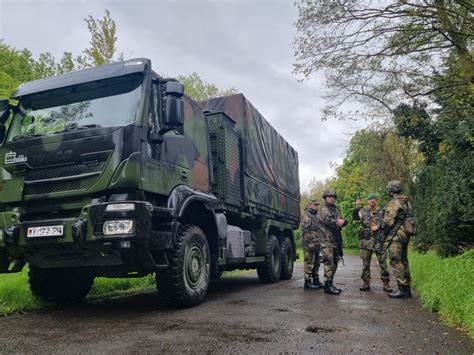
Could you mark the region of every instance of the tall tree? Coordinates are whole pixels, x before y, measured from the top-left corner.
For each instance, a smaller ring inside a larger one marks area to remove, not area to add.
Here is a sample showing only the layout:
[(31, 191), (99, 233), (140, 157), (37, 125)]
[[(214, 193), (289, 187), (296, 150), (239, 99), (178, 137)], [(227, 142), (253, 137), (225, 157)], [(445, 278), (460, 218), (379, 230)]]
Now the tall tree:
[[(375, 1), (340, 0), (336, 1), (298, 0), (296, 4), (299, 14), (299, 18), (296, 24), (298, 35), (295, 41), (296, 57), (295, 71), (307, 78), (311, 76), (317, 71), (324, 70), (326, 74), (330, 101), (326, 108), (326, 116), (334, 115), (346, 101), (357, 100), (374, 108), (391, 111), (403, 100), (426, 99), (433, 100), (434, 94), (442, 92), (448, 94), (460, 87), (468, 87), (474, 94), (474, 60), (473, 55), (474, 33), (473, 1), (427, 0), (406, 0), (395, 2), (387, 0)], [(443, 77), (442, 72), (449, 55), (455, 55), (462, 70), (449, 77)]]
[[(105, 9), (105, 16), (101, 19), (96, 19), (92, 16), (87, 16), (89, 17), (83, 20), (87, 23), (87, 27), (91, 36), (90, 47), (84, 50), (85, 57), (81, 57), (85, 66), (97, 66), (107, 64), (113, 62), (116, 49), (117, 36), (116, 35), (116, 26), (115, 21), (111, 18), (109, 10)], [(121, 52), (116, 60), (123, 60), (123, 55)]]

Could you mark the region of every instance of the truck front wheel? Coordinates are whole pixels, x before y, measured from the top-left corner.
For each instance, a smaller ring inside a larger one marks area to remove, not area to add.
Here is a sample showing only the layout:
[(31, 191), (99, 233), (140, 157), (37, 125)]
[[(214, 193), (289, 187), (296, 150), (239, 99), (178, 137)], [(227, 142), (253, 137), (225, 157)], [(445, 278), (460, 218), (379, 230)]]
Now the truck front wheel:
[(192, 225), (186, 225), (181, 228), (178, 238), (178, 246), (171, 252), (169, 268), (157, 274), (156, 279), (158, 291), (162, 298), (181, 307), (188, 307), (196, 305), (200, 303), (204, 300), (208, 287), (210, 278), (210, 251), (206, 237), (199, 227)]
[(75, 304), (81, 302), (86, 296), (92, 287), (94, 280), (94, 274), (91, 268), (41, 268), (30, 265), (28, 274), (29, 278), (30, 289), (34, 295), (46, 301), (63, 305), (68, 304)]
[(260, 280), (265, 283), (275, 283), (279, 281), (281, 272), (281, 256), (280, 245), (276, 236), (272, 235), (268, 237), (265, 254), (265, 259), (263, 263), (257, 267), (257, 273)]

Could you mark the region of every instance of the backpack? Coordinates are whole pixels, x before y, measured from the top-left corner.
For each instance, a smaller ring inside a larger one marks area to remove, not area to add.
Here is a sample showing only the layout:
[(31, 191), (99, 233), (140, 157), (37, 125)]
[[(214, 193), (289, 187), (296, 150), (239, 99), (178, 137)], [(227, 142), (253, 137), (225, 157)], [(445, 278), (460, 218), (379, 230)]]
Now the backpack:
[(417, 234), (417, 225), (416, 220), (412, 213), (412, 208), (410, 203), (405, 201), (404, 206), (405, 204), (404, 209), (405, 217), (402, 226), (403, 231), (407, 234), (409, 235), (413, 235)]

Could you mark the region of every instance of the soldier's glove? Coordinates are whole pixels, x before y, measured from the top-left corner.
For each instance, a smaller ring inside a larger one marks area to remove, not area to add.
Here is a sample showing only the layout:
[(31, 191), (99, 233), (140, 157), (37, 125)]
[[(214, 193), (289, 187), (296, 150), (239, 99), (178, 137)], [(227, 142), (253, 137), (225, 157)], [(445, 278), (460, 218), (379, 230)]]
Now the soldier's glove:
[(312, 251), (317, 249), (317, 244), (315, 243), (309, 243), (308, 245), (308, 249)]

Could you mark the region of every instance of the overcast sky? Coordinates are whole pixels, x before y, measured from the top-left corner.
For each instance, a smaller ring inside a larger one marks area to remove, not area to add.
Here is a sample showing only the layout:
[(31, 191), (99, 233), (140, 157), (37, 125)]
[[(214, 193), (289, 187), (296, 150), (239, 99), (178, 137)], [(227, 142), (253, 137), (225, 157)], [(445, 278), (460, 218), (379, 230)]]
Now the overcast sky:
[(214, 83), (221, 88), (234, 87), (244, 94), (267, 119), (299, 153), (301, 191), (306, 191), (312, 178), (323, 179), (333, 174), (329, 162), (340, 163), (347, 147), (349, 136), (363, 123), (329, 121), (321, 122), (324, 87), (324, 76), (314, 77), (311, 81), (298, 82), (298, 77), (292, 74), (294, 59), (293, 41), (296, 34), (294, 23), (298, 16), (292, 0), (179, 0), (174, 1), (154, 0), (143, 1), (137, 0), (0, 0), (0, 37), (5, 43), (18, 49), (29, 48), (36, 57), (42, 52), (50, 52), (59, 60), (65, 50), (77, 55), (88, 46), (89, 36), (84, 18), (90, 15), (96, 18), (102, 18), (106, 7), (117, 24), (118, 50), (124, 53), (126, 59), (137, 57), (149, 57), (156, 71), (171, 76), (186, 75), (196, 71), (205, 81)]

